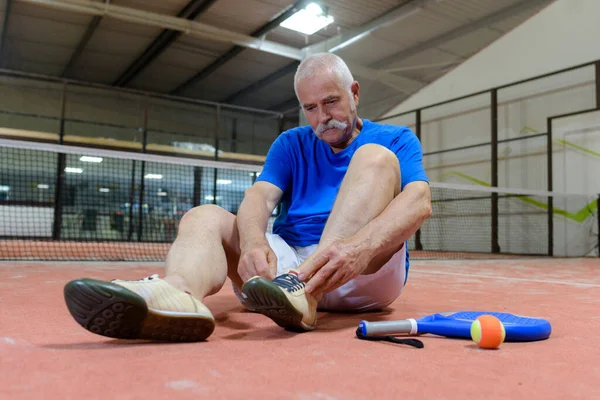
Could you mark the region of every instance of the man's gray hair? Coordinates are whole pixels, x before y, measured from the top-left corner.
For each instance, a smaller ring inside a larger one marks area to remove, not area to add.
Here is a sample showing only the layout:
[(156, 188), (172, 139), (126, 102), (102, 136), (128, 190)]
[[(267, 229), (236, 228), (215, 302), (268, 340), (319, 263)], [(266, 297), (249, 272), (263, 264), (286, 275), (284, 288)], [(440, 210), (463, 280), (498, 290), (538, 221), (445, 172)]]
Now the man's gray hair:
[(337, 55), (330, 53), (318, 53), (308, 57), (300, 63), (297, 69), (294, 80), (294, 89), (298, 98), (298, 92), (297, 88), (298, 84), (301, 80), (312, 78), (318, 73), (324, 70), (328, 70), (336, 76), (342, 88), (350, 92), (352, 83), (355, 81), (346, 63)]

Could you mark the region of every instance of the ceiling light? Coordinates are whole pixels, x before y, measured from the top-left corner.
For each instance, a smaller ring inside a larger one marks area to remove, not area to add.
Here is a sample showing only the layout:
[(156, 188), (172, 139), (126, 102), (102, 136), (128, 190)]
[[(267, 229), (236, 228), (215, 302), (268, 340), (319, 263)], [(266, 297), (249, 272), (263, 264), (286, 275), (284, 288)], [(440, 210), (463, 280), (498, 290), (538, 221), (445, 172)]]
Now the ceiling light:
[(10, 188), (9, 186), (1, 185), (0, 186), (0, 192), (7, 192), (11, 189)]
[(157, 194), (157, 196), (167, 196), (167, 192), (162, 191), (158, 191)]
[(159, 174), (146, 174), (145, 177), (147, 179), (154, 179), (159, 180), (163, 178), (163, 176)]
[[(204, 199), (210, 201), (214, 200), (214, 197), (212, 195), (208, 195), (204, 197)], [(219, 200), (221, 199), (221, 196), (217, 196), (216, 199)]]
[(105, 193), (110, 192), (110, 189), (108, 188), (99, 188), (99, 191)]
[(49, 185), (47, 184), (38, 184), (37, 187), (39, 189), (49, 189)]
[(79, 174), (83, 172), (83, 169), (79, 168), (70, 167), (66, 167), (65, 170), (65, 172), (70, 173), (79, 173)]
[(82, 156), (80, 159), (80, 161), (84, 162), (101, 163), (103, 160), (103, 158), (99, 157), (86, 156)]
[(305, 8), (300, 10), (288, 18), (279, 25), (283, 27), (307, 35), (311, 35), (329, 25), (334, 21), (333, 17), (326, 15), (326, 12), (317, 3), (310, 3)]
[(231, 180), (221, 179), (217, 179), (217, 184), (223, 185), (227, 185), (232, 183), (232, 181)]

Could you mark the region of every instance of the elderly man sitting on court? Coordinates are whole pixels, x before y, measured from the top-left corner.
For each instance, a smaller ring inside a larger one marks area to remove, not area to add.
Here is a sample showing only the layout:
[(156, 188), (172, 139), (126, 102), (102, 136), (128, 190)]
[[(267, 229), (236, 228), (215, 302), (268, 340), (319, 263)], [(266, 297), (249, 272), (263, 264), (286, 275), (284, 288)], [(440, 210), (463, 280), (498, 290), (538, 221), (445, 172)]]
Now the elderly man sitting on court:
[[(380, 124), (358, 117), (359, 87), (344, 61), (336, 55), (326, 53), (310, 56), (299, 65), (295, 77), (295, 91), (310, 126), (303, 126), (283, 132), (272, 144), (259, 178), (247, 191), (236, 216), (214, 205), (205, 205), (192, 209), (181, 220), (177, 236), (168, 253), (164, 278), (156, 275), (135, 281), (79, 279), (65, 285), (65, 298), (69, 310), (76, 321), (91, 332), (114, 338), (134, 338), (176, 341), (197, 341), (207, 339), (215, 329), (215, 318), (203, 302), (206, 297), (221, 290), (229, 276), (234, 291), (244, 306), (267, 316), (280, 326), (290, 330), (309, 331), (316, 327), (318, 310), (362, 312), (387, 307), (399, 296), (406, 282), (410, 262), (406, 243), (431, 213), (429, 184), (422, 163), (422, 150), (418, 139), (408, 128)], [(272, 233), (267, 233), (268, 219), (279, 203), (282, 209), (274, 224)]]

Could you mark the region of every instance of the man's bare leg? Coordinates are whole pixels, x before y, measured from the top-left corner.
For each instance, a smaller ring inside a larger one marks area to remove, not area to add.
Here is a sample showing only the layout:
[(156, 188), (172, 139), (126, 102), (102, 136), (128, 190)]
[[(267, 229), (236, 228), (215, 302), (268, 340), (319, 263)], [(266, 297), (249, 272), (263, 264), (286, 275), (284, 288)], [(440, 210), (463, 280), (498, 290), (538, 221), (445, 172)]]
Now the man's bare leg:
[[(355, 152), (341, 186), (316, 251), (314, 255), (337, 240), (343, 239), (353, 235), (381, 213), (400, 192), (401, 173), (399, 163), (396, 156), (389, 150), (379, 145), (373, 144), (368, 144), (362, 146)], [(374, 260), (364, 272), (366, 274), (374, 273), (390, 259), (393, 254), (382, 254), (380, 258)], [(398, 245), (398, 250), (400, 249), (402, 244)]]
[(243, 284), (237, 272), (237, 267), (240, 255), (239, 236), (234, 215), (217, 206), (205, 205), (196, 208), (187, 213), (182, 219), (180, 223), (177, 237), (169, 251), (166, 262), (166, 275), (163, 279), (180, 289), (188, 291), (201, 301), (207, 296), (218, 292), (224, 284), (227, 276), (240, 288)]
[(242, 285), (236, 269), (240, 251), (236, 219), (233, 215), (216, 206), (200, 206), (187, 213), (181, 221), (178, 236), (167, 257), (166, 277), (162, 280), (151, 277), (138, 280), (113, 280), (109, 282), (83, 278), (68, 282), (64, 289), (67, 306), (75, 320), (87, 330), (104, 336), (126, 339), (152, 339), (176, 341), (202, 341), (212, 334), (215, 326), (214, 315), (201, 301), (208, 295), (215, 293), (222, 288), (228, 274), (237, 285)]

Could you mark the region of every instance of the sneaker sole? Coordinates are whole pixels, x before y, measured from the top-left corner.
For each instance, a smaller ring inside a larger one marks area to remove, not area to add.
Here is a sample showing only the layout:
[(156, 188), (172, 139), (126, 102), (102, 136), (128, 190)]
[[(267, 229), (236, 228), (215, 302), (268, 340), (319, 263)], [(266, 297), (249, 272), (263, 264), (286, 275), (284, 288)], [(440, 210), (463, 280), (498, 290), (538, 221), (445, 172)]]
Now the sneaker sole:
[(262, 278), (255, 278), (246, 282), (242, 287), (242, 291), (246, 296), (246, 300), (253, 311), (260, 313), (270, 318), (279, 326), (291, 331), (300, 332), (311, 331), (315, 327), (302, 322), (303, 316), (301, 312), (296, 309), (277, 285), (266, 279)]
[(189, 342), (202, 341), (211, 335), (215, 327), (214, 319), (200, 316), (181, 316), (165, 315), (148, 308), (144, 299), (132, 291), (113, 283), (91, 279), (80, 279), (69, 282), (64, 289), (64, 297), (68, 310), (75, 320), (84, 328), (93, 333), (108, 337), (122, 339), (145, 339), (178, 342)]

